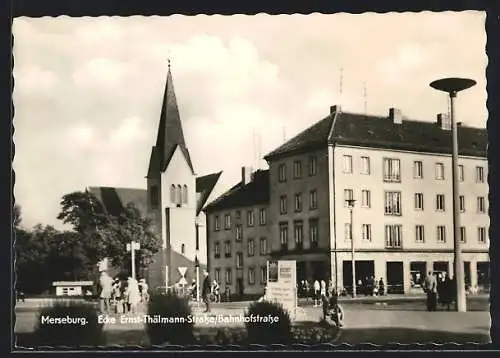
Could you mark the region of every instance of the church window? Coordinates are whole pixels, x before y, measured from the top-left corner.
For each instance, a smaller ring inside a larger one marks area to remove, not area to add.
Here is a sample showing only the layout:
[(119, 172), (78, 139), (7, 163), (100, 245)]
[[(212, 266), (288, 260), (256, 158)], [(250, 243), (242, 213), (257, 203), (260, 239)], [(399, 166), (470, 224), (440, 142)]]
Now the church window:
[(181, 244), (181, 254), (183, 254), (184, 256), (185, 252), (185, 244)]
[(158, 193), (158, 186), (154, 185), (150, 187), (150, 198), (151, 206), (154, 208), (158, 206)]
[(172, 184), (170, 190), (170, 201), (173, 203), (177, 202), (176, 201), (176, 189), (175, 185)]
[(177, 192), (176, 203), (179, 207), (182, 203), (182, 189), (180, 185), (177, 186)]
[(188, 192), (187, 185), (185, 185), (183, 186), (182, 197), (182, 202), (183, 204), (187, 204), (188, 200)]

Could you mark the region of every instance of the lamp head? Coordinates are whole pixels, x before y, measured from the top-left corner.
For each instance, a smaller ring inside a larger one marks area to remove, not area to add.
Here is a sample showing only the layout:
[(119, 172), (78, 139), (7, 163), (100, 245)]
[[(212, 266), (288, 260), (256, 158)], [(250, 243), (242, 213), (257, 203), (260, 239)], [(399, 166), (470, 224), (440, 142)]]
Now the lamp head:
[(465, 78), (444, 78), (442, 79), (436, 80), (430, 83), (430, 87), (431, 87), (437, 90), (445, 92), (451, 95), (454, 95), (459, 92), (472, 87), (476, 84), (476, 81), (471, 79)]

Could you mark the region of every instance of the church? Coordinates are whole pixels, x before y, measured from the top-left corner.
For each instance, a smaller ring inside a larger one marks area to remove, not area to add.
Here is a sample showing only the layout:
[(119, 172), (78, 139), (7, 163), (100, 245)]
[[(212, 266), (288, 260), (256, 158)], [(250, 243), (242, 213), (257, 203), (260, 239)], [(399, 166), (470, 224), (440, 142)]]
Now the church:
[(169, 61), (167, 74), (156, 141), (152, 147), (149, 159), (145, 189), (102, 187), (88, 187), (86, 190), (98, 198), (110, 214), (117, 215), (129, 203), (134, 203), (143, 215), (153, 218), (158, 235), (161, 235), (163, 247), (153, 258), (153, 262), (147, 269), (147, 280), (151, 290), (162, 290), (177, 283), (189, 283), (196, 278), (196, 262), (200, 267), (200, 276), (207, 263), (206, 217), (202, 210), (207, 203), (214, 199), (213, 194), (222, 172), (214, 173), (197, 177), (185, 139)]

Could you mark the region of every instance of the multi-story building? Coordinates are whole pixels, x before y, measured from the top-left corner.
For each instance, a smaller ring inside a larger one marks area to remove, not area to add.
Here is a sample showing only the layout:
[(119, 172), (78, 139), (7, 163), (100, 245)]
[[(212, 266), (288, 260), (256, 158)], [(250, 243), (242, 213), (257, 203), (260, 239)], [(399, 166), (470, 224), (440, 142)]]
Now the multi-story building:
[(270, 238), (268, 219), (269, 195), (269, 170), (260, 170), (253, 173), (250, 167), (242, 167), (242, 181), (205, 207), (207, 222), (207, 232), (208, 266), (211, 277), (220, 283), (222, 293), (229, 289), (230, 294), (241, 297), (258, 296), (263, 294), (267, 278), (268, 243)]
[[(453, 224), (451, 170), (451, 128), (448, 116), (440, 114), (434, 122), (404, 120), (400, 110), (391, 108), (387, 116), (381, 117), (342, 112), (338, 106), (332, 106), (328, 116), (288, 141), (265, 157), (270, 167), (270, 224), (272, 255), (279, 258), (296, 259), (299, 279), (332, 278), (338, 288), (352, 286), (351, 236), (355, 254), (356, 281), (369, 277), (381, 278), (392, 292), (409, 292), (413, 284), (429, 270), (453, 273)], [(488, 235), (487, 134), (486, 130), (459, 125), (459, 162), (461, 237), (466, 282), (473, 286), (487, 284), (489, 277)], [(308, 198), (305, 205), (301, 204), (300, 195)], [(329, 265), (331, 270), (324, 270), (325, 265)]]

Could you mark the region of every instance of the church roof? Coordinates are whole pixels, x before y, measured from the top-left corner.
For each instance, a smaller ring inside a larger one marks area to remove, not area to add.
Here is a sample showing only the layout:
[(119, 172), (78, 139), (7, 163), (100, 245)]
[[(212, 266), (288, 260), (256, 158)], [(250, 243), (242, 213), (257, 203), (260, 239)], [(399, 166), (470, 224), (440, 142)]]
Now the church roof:
[[(450, 130), (444, 130), (435, 122), (404, 119), (400, 124), (396, 123), (387, 116), (379, 116), (351, 113), (337, 110), (328, 116), (317, 122), (265, 156), (267, 161), (312, 150), (326, 147), (328, 143), (369, 147), (393, 150), (402, 150), (420, 152), (444, 154), (451, 154), (452, 150)], [(458, 132), (459, 155), (486, 157), (488, 137), (486, 129), (469, 127), (460, 124)]]
[(258, 170), (253, 174), (253, 178), (246, 186), (242, 181), (234, 186), (225, 193), (206, 206), (204, 210), (208, 212), (251, 206), (269, 203), (270, 190), (269, 175), (269, 170)]
[(180, 118), (179, 110), (174, 88), (171, 70), (169, 65), (165, 89), (163, 99), (156, 143), (151, 155), (148, 173), (148, 177), (158, 172), (150, 172), (158, 167), (161, 172), (165, 171), (177, 147), (179, 147), (183, 154), (189, 167), (194, 175), (194, 170), (190, 155), (185, 142), (182, 125)]
[(133, 203), (143, 216), (147, 215), (148, 210), (147, 193), (145, 189), (126, 188), (104, 187), (89, 187), (88, 191), (92, 194), (102, 203), (109, 215), (117, 216), (121, 215), (128, 203)]
[(208, 199), (219, 179), (222, 173), (221, 171), (217, 173), (209, 174), (204, 176), (196, 177), (196, 192), (200, 194), (197, 204), (197, 213), (198, 215), (206, 203)]

